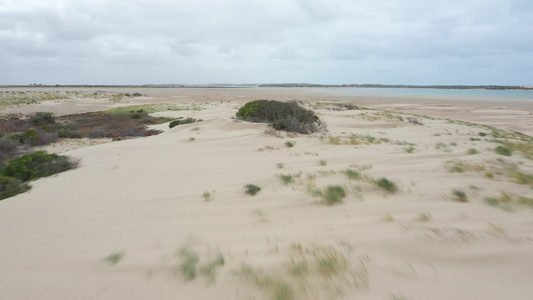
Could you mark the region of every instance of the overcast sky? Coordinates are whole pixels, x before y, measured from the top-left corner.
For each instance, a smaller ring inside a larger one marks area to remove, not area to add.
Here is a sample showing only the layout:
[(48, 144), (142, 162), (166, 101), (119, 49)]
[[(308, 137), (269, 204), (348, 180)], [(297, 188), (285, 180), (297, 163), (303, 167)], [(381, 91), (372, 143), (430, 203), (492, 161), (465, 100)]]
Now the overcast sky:
[(172, 83), (200, 84), (209, 83), (266, 83), (299, 82), (335, 84), (354, 83), (409, 84), (478, 84), (533, 85), (533, 0), (220, 0), (0, 0), (0, 84), (127, 84)]

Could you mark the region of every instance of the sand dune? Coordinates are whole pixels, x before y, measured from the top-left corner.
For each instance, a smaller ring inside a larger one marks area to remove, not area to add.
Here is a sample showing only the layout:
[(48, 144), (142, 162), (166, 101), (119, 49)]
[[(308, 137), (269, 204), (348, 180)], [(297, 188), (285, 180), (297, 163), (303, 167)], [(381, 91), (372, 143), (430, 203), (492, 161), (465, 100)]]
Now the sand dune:
[[(483, 199), (504, 193), (533, 198), (532, 187), (515, 183), (504, 174), (506, 166), (512, 165), (525, 173), (533, 173), (533, 163), (518, 152), (509, 157), (496, 154), (492, 149), (499, 145), (479, 137), (479, 132), (491, 133), (487, 128), (450, 122), (436, 117), (448, 118), (455, 113), (462, 120), (506, 128), (530, 129), (529, 107), (496, 109), (490, 104), (472, 104), (472, 113), (466, 113), (453, 103), (439, 109), (434, 106), (396, 100), (393, 107), (351, 98), (354, 104), (391, 110), (387, 115), (381, 110), (332, 110), (326, 105), (315, 105), (317, 100), (328, 100), (326, 96), (289, 89), (285, 97), (282, 89), (244, 90), (189, 89), (174, 91), (146, 90), (151, 98), (129, 104), (166, 102), (195, 102), (203, 109), (156, 114), (201, 118), (203, 122), (178, 126), (156, 136), (77, 148), (58, 148), (64, 154), (82, 159), (78, 169), (33, 182), (31, 191), (0, 202), (0, 291), (4, 299), (414, 299), (530, 299), (533, 294), (533, 212), (529, 206), (513, 205), (511, 211), (486, 204)], [(248, 99), (304, 99), (328, 124), (328, 134), (297, 135), (265, 133), (266, 125), (233, 120), (236, 109)], [(329, 185), (342, 185), (348, 192), (342, 203), (329, 206), (312, 193)], [(446, 166), (460, 161), (484, 166), (483, 171), (450, 172)], [(374, 184), (381, 177), (397, 183), (397, 192), (390, 193)], [(188, 279), (184, 263), (194, 264), (196, 254), (199, 260), (195, 278)], [(255, 197), (244, 193), (245, 184), (254, 184), (263, 188)], [(408, 122), (405, 112), (433, 117), (416, 116), (422, 125)], [(468, 202), (458, 202), (452, 190), (464, 191)], [(363, 178), (350, 179), (345, 170), (357, 171)], [(293, 183), (284, 184), (279, 175), (292, 175)], [(467, 155), (468, 149), (476, 149), (479, 154)], [(106, 102), (101, 108), (116, 105)]]

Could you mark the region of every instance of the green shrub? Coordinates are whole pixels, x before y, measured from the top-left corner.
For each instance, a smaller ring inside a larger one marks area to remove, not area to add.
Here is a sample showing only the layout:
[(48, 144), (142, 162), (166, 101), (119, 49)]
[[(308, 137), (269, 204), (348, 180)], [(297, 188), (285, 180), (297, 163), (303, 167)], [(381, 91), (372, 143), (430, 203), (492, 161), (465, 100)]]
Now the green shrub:
[(1, 137), (0, 140), (9, 140), (17, 142), (18, 144), (22, 144), (24, 141), (25, 136), (25, 132), (14, 132), (12, 133), (8, 133)]
[(245, 193), (252, 196), (256, 195), (261, 189), (259, 186), (251, 184), (247, 184), (249, 185), (245, 185)]
[(0, 200), (8, 198), (27, 191), (31, 188), (27, 183), (25, 183), (18, 179), (10, 177), (4, 176), (0, 176)]
[(197, 122), (197, 120), (193, 118), (187, 117), (189, 118), (182, 119), (178, 119), (173, 121), (169, 123), (169, 128), (172, 128), (176, 126), (181, 125), (193, 123)]
[(281, 180), (282, 180), (284, 184), (289, 184), (293, 182), (293, 176), (289, 174), (290, 175), (286, 175), (282, 174), (279, 176)]
[(287, 148), (288, 147), (289, 148), (294, 147), (294, 143), (289, 141), (288, 140), (285, 144)]
[(5, 138), (0, 138), (0, 168), (1, 168), (4, 161), (9, 159), (13, 157), (17, 154), (18, 150), (19, 143), (16, 141), (8, 138), (4, 139)]
[(52, 113), (46, 112), (38, 112), (31, 116), (30, 119), (31, 123), (35, 125), (40, 126), (46, 125), (55, 124), (55, 120)]
[(360, 179), (361, 177), (360, 173), (358, 171), (350, 169), (346, 169), (344, 172), (350, 180), (351, 179)]
[(469, 155), (474, 155), (479, 153), (476, 149), (472, 148), (468, 150), (467, 153)]
[(0, 176), (6, 176), (15, 178), (23, 181), (27, 181), (56, 174), (77, 167), (77, 162), (73, 161), (68, 157), (55, 154), (48, 154), (44, 151), (40, 151), (35, 153), (23, 156), (10, 162), (6, 167), (0, 170)]
[(332, 205), (337, 203), (342, 202), (342, 200), (346, 195), (346, 191), (344, 187), (339, 185), (330, 185), (325, 188), (325, 190), (321, 192), (321, 195), (326, 205)]
[(238, 118), (246, 121), (255, 122), (270, 123), (272, 127), (278, 130), (283, 130), (291, 132), (296, 132), (305, 134), (322, 131), (326, 131), (326, 125), (316, 116), (314, 112), (299, 106), (296, 101), (283, 102), (272, 100), (257, 100), (255, 101), (249, 102), (240, 108), (236, 114)]
[(467, 202), (468, 200), (467, 196), (465, 192), (461, 190), (454, 190), (453, 189), (452, 194), (457, 201), (460, 202)]
[(511, 156), (512, 154), (512, 153), (511, 149), (508, 148), (503, 146), (499, 146), (495, 148), (494, 151), (498, 154), (506, 156)]
[(394, 182), (389, 180), (385, 178), (381, 178), (374, 181), (374, 183), (379, 187), (390, 193), (395, 193), (397, 190), (397, 186)]

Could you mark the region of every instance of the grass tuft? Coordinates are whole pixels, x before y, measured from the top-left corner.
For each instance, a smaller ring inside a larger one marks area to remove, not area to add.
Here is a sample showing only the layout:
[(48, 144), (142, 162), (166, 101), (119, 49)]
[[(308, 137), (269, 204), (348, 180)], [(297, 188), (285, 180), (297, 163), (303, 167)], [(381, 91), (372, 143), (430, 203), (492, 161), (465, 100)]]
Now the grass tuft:
[(493, 150), (498, 154), (506, 156), (511, 156), (512, 154), (512, 150), (506, 147), (500, 145)]
[(261, 189), (259, 186), (252, 184), (248, 184), (244, 186), (245, 190), (245, 193), (251, 196), (253, 196), (257, 194)]
[(283, 182), (285, 185), (292, 183), (293, 183), (294, 180), (292, 175), (287, 175), (281, 174), (280, 176), (279, 174), (279, 177)]
[(192, 280), (196, 278), (197, 274), (197, 265), (199, 261), (199, 257), (197, 253), (192, 250), (188, 247), (184, 247), (178, 252), (181, 261), (178, 267), (180, 272), (183, 274), (186, 280)]
[(103, 259), (103, 261), (110, 264), (111, 265), (115, 265), (119, 263), (123, 258), (125, 254), (124, 252), (118, 252), (110, 255)]
[(455, 200), (459, 202), (468, 202), (468, 198), (465, 192), (461, 190), (455, 190), (455, 188), (452, 192), (452, 194)]
[(338, 203), (342, 202), (343, 198), (346, 197), (346, 191), (344, 187), (339, 185), (329, 185), (323, 190), (318, 193), (322, 198), (325, 204), (330, 206), (335, 204)]
[(344, 170), (344, 172), (349, 179), (361, 179), (361, 175), (358, 171), (351, 169), (348, 169)]
[(394, 193), (397, 192), (398, 188), (395, 182), (389, 180), (383, 177), (376, 180), (374, 180), (374, 182), (377, 186), (390, 193)]

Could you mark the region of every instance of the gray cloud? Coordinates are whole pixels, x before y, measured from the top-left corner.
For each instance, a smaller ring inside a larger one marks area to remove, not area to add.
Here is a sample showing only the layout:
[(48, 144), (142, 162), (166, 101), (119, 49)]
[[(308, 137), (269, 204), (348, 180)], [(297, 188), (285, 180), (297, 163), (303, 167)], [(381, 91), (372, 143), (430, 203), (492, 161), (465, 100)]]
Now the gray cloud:
[(342, 83), (366, 82), (424, 84), (532, 84), (533, 28), (529, 23), (533, 16), (532, 1), (458, 0), (441, 1), (407, 0), (390, 1), (351, 0), (283, 0), (261, 1), (229, 0), (225, 1), (209, 0), (96, 1), (74, 0), (37, 1), (27, 0), (10, 1), (0, 0), (0, 84), (55, 83), (121, 84), (239, 82), (297, 82)]

